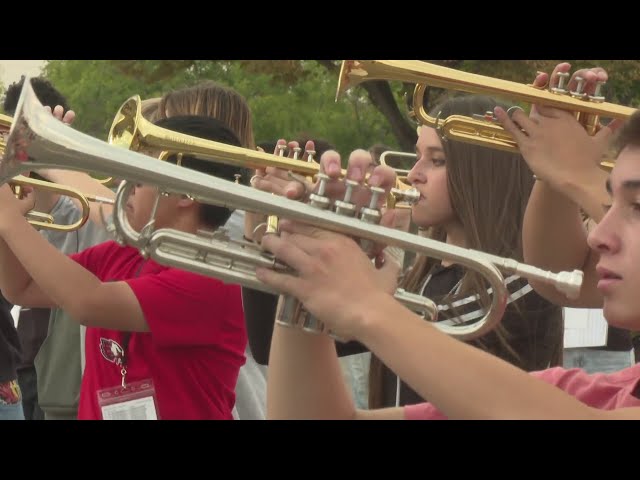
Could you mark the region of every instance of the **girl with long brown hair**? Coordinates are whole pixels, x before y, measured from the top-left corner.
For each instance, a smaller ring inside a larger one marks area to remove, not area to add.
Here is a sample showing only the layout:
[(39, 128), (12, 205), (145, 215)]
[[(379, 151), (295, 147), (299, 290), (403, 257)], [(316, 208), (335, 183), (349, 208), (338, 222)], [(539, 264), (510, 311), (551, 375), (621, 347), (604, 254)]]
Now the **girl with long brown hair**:
[[(443, 138), (436, 129), (421, 126), (416, 147), (417, 160), (407, 179), (421, 194), (420, 201), (412, 208), (412, 221), (429, 237), (452, 244), (522, 261), (521, 231), (524, 213), (534, 180), (532, 173), (520, 155)], [(500, 326), (490, 333), (470, 343), (527, 371), (538, 370), (561, 364), (563, 344), (563, 324), (562, 309), (543, 299), (522, 278), (509, 275), (505, 280), (510, 296), (506, 311)], [(490, 303), (491, 291), (479, 275), (460, 266), (428, 258), (418, 257), (398, 286), (433, 299), (439, 306), (439, 320), (454, 323), (475, 322), (484, 315)], [(376, 358), (372, 357), (369, 375), (369, 408), (417, 403), (424, 400), (406, 385)], [(451, 115), (482, 115), (499, 105), (494, 99), (481, 96), (466, 96), (448, 99), (430, 113), (435, 117), (445, 118)], [(242, 289), (250, 340), (252, 325), (260, 324), (262, 330), (272, 329), (273, 319), (267, 319), (266, 309), (254, 308), (247, 289)], [(262, 190), (285, 191), (301, 187), (299, 183), (288, 184), (275, 173), (258, 178), (254, 185)], [(361, 353), (365, 348), (354, 342), (336, 345), (339, 357)], [(261, 349), (261, 359), (269, 356), (268, 348)], [(339, 156), (334, 152), (335, 162), (339, 165)]]
[[(412, 221), (429, 237), (455, 245), (522, 261), (521, 231), (524, 213), (534, 180), (532, 173), (520, 155), (486, 147), (445, 139), (436, 129), (421, 126), (416, 147), (417, 159), (407, 179), (421, 194), (420, 201), (412, 208)], [(537, 370), (560, 364), (563, 345), (563, 321), (561, 308), (551, 304), (534, 292), (525, 280), (515, 276), (504, 278), (511, 296), (501, 324), (494, 331), (471, 343), (527, 371)], [(439, 306), (439, 319), (453, 323), (473, 322), (482, 317), (491, 302), (486, 283), (478, 273), (447, 262), (419, 256), (401, 282), (401, 287), (433, 299)], [(369, 407), (373, 408), (418, 402), (422, 399), (373, 356), (370, 371)], [(450, 98), (432, 110), (433, 115), (444, 119), (451, 115), (481, 115), (499, 105), (492, 99), (481, 95)]]

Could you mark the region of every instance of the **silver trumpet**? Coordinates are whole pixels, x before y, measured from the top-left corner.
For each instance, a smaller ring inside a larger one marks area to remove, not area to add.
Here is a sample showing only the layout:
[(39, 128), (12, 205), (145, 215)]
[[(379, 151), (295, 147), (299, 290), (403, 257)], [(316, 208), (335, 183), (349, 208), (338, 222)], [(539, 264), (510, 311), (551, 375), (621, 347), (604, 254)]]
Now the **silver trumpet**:
[[(75, 130), (59, 121), (46, 111), (38, 100), (27, 77), (24, 83), (3, 157), (0, 161), (0, 184), (22, 172), (42, 168), (57, 168), (98, 173), (135, 182), (157, 185), (163, 193), (188, 194), (199, 202), (271, 215), (275, 215), (341, 233), (370, 242), (393, 246), (431, 257), (448, 260), (479, 272), (486, 279), (493, 291), (491, 306), (484, 317), (472, 325), (434, 325), (450, 335), (465, 341), (486, 334), (500, 322), (506, 306), (508, 295), (501, 271), (553, 284), (571, 299), (579, 294), (583, 276), (581, 271), (553, 273), (507, 259), (447, 244), (378, 225), (371, 220), (377, 215), (373, 208), (365, 208), (355, 216), (349, 216), (276, 196), (114, 146)], [(233, 243), (222, 234), (198, 235), (167, 229), (153, 230), (153, 220), (139, 233), (134, 231), (127, 221), (124, 207), (130, 186), (124, 183), (118, 192), (114, 215), (114, 225), (120, 241), (133, 246), (159, 263), (176, 267), (265, 291), (271, 291), (255, 278), (255, 266), (260, 265), (283, 271), (289, 271), (288, 267), (249, 245)], [(400, 291), (395, 296), (410, 308), (415, 309), (415, 300), (432, 321), (437, 316), (434, 302)], [(211, 157), (229, 158), (228, 150), (237, 151), (238, 147), (197, 139), (208, 146)], [(324, 327), (313, 323), (300, 326), (315, 331), (324, 331)], [(174, 138), (185, 137), (183, 145), (195, 138), (171, 132)], [(313, 201), (324, 202), (319, 193)], [(254, 152), (246, 149), (246, 156), (250, 158)]]

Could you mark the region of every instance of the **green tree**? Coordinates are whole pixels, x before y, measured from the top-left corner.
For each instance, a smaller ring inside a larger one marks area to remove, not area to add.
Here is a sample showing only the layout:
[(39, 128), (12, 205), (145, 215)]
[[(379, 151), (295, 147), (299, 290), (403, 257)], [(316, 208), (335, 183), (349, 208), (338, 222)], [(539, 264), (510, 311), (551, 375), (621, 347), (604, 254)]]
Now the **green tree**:
[[(143, 98), (158, 96), (170, 89), (193, 84), (205, 79), (212, 79), (234, 88), (246, 98), (254, 114), (255, 132), (258, 141), (292, 138), (303, 132), (329, 140), (344, 154), (356, 148), (366, 148), (374, 143), (383, 142), (394, 148), (411, 151), (416, 141), (415, 123), (409, 118), (406, 97), (411, 98), (414, 84), (399, 81), (366, 81), (346, 92), (338, 101), (334, 101), (341, 62), (329, 60), (313, 61), (289, 60), (244, 60), (206, 61), (202, 60), (104, 61), (49, 61), (44, 72), (68, 97), (78, 115), (77, 128), (99, 138), (105, 138), (116, 110), (131, 95), (138, 94)], [(549, 71), (559, 62), (555, 60), (522, 60), (518, 61), (490, 60), (426, 60), (450, 68), (527, 84), (533, 80), (536, 70)], [(608, 101), (628, 105), (637, 105), (640, 100), (640, 61), (581, 60), (571, 61), (573, 69), (599, 64), (608, 70), (610, 79), (604, 90)], [(434, 105), (444, 96), (453, 94), (449, 89), (429, 89), (428, 105)]]
[(261, 142), (280, 138), (293, 138), (304, 132), (331, 141), (341, 152), (348, 152), (356, 148), (368, 148), (372, 143), (385, 142), (398, 147), (389, 122), (367, 100), (355, 95), (334, 103), (336, 78), (316, 61), (207, 61), (195, 60), (173, 61), (49, 61), (44, 70), (45, 75), (65, 94), (78, 114), (77, 128), (96, 137), (105, 139), (116, 109), (131, 95), (138, 94), (143, 98), (158, 96), (170, 89), (193, 84), (205, 79), (212, 79), (234, 88), (247, 99), (254, 116), (256, 139)]

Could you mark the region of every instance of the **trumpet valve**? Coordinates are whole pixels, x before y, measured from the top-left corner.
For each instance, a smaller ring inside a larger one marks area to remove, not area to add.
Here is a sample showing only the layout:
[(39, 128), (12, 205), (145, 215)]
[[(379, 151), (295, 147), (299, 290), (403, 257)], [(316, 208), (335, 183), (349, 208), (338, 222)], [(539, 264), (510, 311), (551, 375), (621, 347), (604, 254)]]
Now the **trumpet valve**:
[(585, 79), (579, 76), (575, 78), (577, 83), (576, 88), (576, 89), (570, 92), (570, 95), (575, 98), (584, 98), (586, 97), (586, 93), (584, 93), (584, 89)]
[(362, 207), (360, 214), (360, 219), (367, 223), (374, 224), (378, 224), (380, 220), (381, 216), (379, 209), (377, 207), (380, 196), (385, 193), (383, 188), (377, 187), (369, 187), (372, 194), (368, 207)]
[(567, 72), (560, 72), (557, 74), (558, 78), (558, 83), (557, 87), (550, 88), (550, 92), (557, 94), (566, 94), (567, 92), (564, 85), (566, 81), (570, 76), (571, 75)]
[(603, 103), (605, 99), (601, 92), (602, 88), (602, 87), (606, 82), (602, 81), (598, 81), (597, 83), (596, 81), (596, 86), (595, 91), (593, 95), (589, 95), (588, 97), (590, 101), (598, 103)]
[(310, 205), (316, 208), (324, 210), (328, 209), (330, 205), (330, 199), (325, 195), (326, 189), (326, 185), (330, 177), (322, 172), (317, 175), (319, 182), (318, 192), (310, 195)]
[(316, 151), (314, 150), (306, 150), (307, 160), (307, 162), (314, 162), (315, 160), (314, 158), (316, 154)]
[(495, 123), (498, 121), (492, 111), (488, 111), (483, 115), (477, 114), (473, 114), (473, 118), (477, 120), (485, 121), (491, 123)]
[(358, 182), (351, 180), (346, 180), (345, 183), (346, 187), (344, 199), (341, 201), (335, 201), (335, 212), (341, 215), (352, 217), (355, 216), (356, 210), (355, 204), (351, 202), (351, 200), (353, 193), (353, 189), (358, 186)]

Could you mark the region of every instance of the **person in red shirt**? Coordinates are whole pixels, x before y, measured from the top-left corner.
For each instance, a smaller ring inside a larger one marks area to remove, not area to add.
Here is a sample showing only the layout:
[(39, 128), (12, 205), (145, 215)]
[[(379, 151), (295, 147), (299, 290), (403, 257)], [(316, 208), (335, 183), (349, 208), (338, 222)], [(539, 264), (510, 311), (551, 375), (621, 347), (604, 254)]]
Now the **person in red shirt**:
[[(226, 284), (216, 279), (160, 265), (152, 260), (145, 260), (135, 248), (106, 242), (69, 257), (60, 253), (42, 238), (24, 219), (23, 214), (30, 206), (28, 200), (17, 200), (6, 184), (0, 188), (0, 264), (0, 289), (15, 304), (33, 307), (59, 307), (65, 309), (72, 318), (87, 326), (86, 345), (86, 366), (81, 387), (79, 419), (231, 419), (238, 373), (245, 360), (244, 353), (247, 341), (239, 286)], [(195, 233), (200, 229), (214, 229), (226, 222), (232, 212), (223, 207), (200, 204), (185, 194), (160, 195), (154, 226)], [(156, 124), (167, 129), (239, 147), (238, 138), (221, 123), (213, 118), (189, 116), (159, 120)], [(137, 184), (127, 203), (127, 216), (133, 228), (139, 231), (149, 222), (158, 191), (155, 186)], [(185, 155), (180, 165), (233, 181), (238, 168), (201, 160)]]

